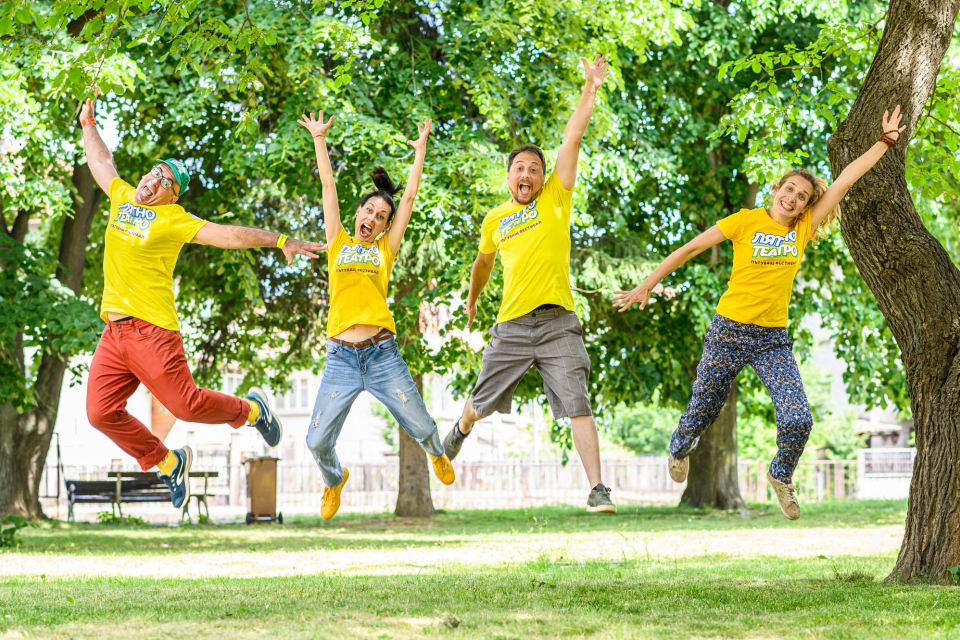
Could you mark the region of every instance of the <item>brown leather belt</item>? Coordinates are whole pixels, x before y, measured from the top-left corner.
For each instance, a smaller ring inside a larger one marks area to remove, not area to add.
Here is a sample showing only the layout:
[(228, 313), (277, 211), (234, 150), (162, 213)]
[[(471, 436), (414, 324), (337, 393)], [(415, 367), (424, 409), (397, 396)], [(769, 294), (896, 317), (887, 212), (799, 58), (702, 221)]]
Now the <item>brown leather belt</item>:
[(352, 342), (341, 340), (337, 338), (328, 338), (332, 341), (340, 345), (356, 348), (360, 348), (390, 339), (395, 336), (389, 330), (382, 328), (375, 336), (358, 342)]

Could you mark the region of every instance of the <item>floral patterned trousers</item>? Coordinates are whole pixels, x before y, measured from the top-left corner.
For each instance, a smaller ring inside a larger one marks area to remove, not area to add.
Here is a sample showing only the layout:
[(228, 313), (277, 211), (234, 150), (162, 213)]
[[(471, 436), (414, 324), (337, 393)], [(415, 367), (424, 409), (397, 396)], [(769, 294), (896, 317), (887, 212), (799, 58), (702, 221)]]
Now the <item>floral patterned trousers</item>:
[(777, 425), (777, 452), (770, 465), (770, 474), (782, 482), (790, 482), (811, 431), (813, 420), (792, 348), (792, 341), (784, 327), (766, 327), (736, 322), (717, 314), (714, 318), (704, 340), (705, 347), (698, 368), (689, 405), (671, 439), (670, 452), (677, 459), (685, 458), (695, 448), (700, 437), (719, 417), (737, 375), (748, 364), (753, 367), (773, 400)]

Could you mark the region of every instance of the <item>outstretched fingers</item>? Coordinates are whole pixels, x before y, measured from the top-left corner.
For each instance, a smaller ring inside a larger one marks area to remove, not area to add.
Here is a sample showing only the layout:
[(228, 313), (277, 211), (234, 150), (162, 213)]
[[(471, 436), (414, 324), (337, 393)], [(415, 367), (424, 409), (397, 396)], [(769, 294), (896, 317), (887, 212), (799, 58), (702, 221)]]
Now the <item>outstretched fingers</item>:
[(418, 140), (408, 140), (407, 143), (416, 148), (423, 146), (432, 128), (432, 119), (426, 118), (421, 125), (420, 123), (417, 124), (418, 132)]

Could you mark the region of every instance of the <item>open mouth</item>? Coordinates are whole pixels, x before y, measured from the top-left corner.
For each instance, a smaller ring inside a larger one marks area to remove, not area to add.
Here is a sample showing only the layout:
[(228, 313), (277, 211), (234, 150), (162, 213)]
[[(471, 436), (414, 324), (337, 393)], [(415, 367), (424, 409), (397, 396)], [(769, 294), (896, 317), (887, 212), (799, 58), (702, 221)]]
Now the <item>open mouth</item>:
[(787, 213), (791, 213), (794, 212), (795, 208), (794, 206), (786, 203), (785, 201), (781, 200), (780, 205), (783, 211)]
[(366, 239), (371, 237), (373, 233), (373, 229), (370, 225), (366, 223), (361, 223), (359, 230), (359, 235), (362, 239)]
[(525, 183), (520, 183), (518, 186), (518, 192), (520, 196), (525, 199), (531, 196), (532, 190), (532, 185)]
[(141, 195), (143, 196), (143, 199), (147, 199), (152, 198), (155, 194), (153, 190), (147, 185), (140, 186)]

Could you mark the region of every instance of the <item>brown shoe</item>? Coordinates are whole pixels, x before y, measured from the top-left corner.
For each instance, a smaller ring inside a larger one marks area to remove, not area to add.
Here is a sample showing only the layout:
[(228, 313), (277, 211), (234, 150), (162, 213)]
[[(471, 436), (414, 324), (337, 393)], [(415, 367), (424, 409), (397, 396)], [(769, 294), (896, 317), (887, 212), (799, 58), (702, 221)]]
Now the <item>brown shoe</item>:
[(671, 454), (668, 461), (668, 470), (671, 477), (676, 483), (681, 483), (685, 481), (687, 477), (689, 469), (689, 456), (679, 460)]
[(796, 497), (796, 487), (792, 482), (784, 483), (773, 477), (768, 470), (767, 477), (768, 481), (777, 495), (780, 507), (784, 515), (790, 520), (798, 520), (801, 516), (801, 512), (799, 504)]

